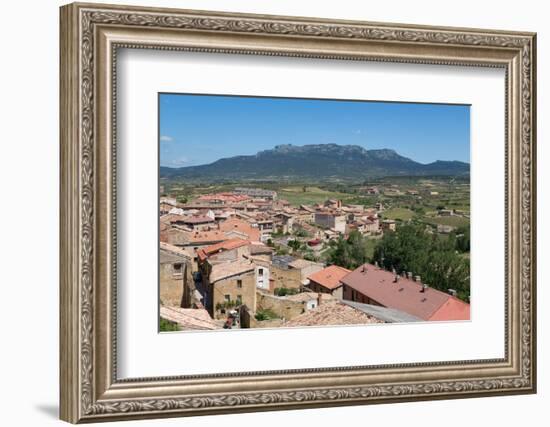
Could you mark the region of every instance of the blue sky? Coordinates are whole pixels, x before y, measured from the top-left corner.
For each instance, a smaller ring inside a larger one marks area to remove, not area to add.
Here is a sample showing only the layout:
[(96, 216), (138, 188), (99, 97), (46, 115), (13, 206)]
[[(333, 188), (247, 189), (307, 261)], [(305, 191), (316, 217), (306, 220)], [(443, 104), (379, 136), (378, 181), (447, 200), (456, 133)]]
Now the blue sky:
[(162, 166), (179, 167), (210, 163), (220, 158), (242, 155), (249, 155), (283, 144), (299, 145), (333, 143), (343, 145), (349, 144), (360, 145), (367, 149), (390, 148), (402, 155), (422, 163), (429, 163), (438, 160), (451, 160), (470, 161), (470, 106), (460, 105), (324, 100), (199, 95), (161, 94), (159, 98), (160, 106), (160, 162)]

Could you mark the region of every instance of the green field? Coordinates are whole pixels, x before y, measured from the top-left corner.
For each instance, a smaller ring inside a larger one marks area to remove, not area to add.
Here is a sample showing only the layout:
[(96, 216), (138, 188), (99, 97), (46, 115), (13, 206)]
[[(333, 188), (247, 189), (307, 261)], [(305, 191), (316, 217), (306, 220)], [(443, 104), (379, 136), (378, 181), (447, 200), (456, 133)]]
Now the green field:
[(392, 208), (382, 212), (383, 219), (384, 218), (396, 220), (407, 221), (413, 218), (414, 214), (414, 212), (409, 209), (403, 208)]
[[(455, 209), (470, 213), (470, 189), (468, 181), (459, 179), (451, 181), (447, 178), (436, 178), (394, 177), (375, 180), (368, 182), (320, 182), (316, 183), (295, 181), (235, 182), (214, 183), (210, 182), (190, 182), (164, 181), (167, 193), (176, 196), (185, 196), (189, 201), (203, 194), (231, 191), (238, 186), (245, 186), (262, 188), (277, 191), (279, 199), (285, 199), (293, 206), (321, 204), (330, 199), (340, 200), (345, 204), (355, 204), (374, 207), (377, 202), (381, 202), (389, 208), (382, 212), (382, 217), (404, 222), (417, 219), (433, 225), (442, 224), (458, 227), (469, 224), (469, 219), (461, 217), (439, 217), (436, 212), (440, 209)], [(380, 194), (366, 194), (364, 187), (374, 186), (380, 189)], [(390, 197), (384, 194), (386, 189), (398, 190), (403, 194)], [(411, 189), (418, 190), (419, 194), (411, 195), (406, 192)], [(430, 195), (428, 191), (438, 191), (438, 195)]]
[(311, 204), (322, 203), (329, 199), (336, 199), (345, 202), (355, 196), (353, 195), (344, 193), (325, 190), (314, 186), (306, 186), (304, 192), (304, 186), (294, 186), (282, 188), (278, 191), (278, 198), (287, 200), (291, 205), (298, 206), (302, 204), (311, 205)]
[(426, 221), (435, 225), (439, 224), (452, 226), (457, 227), (465, 226), (469, 226), (470, 222), (468, 218), (461, 217), (457, 216), (450, 216), (446, 217), (442, 217), (426, 218)]

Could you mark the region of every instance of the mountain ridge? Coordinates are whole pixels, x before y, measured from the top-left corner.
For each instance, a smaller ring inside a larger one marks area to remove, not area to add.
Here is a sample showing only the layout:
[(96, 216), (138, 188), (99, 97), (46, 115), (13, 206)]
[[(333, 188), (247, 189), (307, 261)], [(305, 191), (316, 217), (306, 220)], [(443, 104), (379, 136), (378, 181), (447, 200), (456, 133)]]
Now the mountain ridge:
[(357, 145), (341, 145), (332, 143), (330, 144), (312, 144), (300, 146), (289, 144), (278, 145), (271, 149), (260, 151), (252, 155), (241, 155), (219, 159), (209, 164), (174, 168), (161, 166), (160, 171), (161, 178), (214, 179), (254, 179), (277, 178), (334, 178), (349, 179), (371, 177), (398, 176), (455, 175), (468, 175), (470, 167), (468, 163), (457, 161), (447, 161), (439, 160), (427, 164), (423, 164), (398, 154), (395, 150), (386, 148), (369, 150)]

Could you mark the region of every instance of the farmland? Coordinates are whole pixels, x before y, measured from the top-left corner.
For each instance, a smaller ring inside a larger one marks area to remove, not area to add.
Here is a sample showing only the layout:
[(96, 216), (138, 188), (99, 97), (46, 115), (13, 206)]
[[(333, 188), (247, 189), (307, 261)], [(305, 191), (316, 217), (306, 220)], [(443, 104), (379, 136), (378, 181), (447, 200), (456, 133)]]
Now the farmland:
[[(256, 186), (277, 192), (279, 199), (287, 200), (292, 207), (321, 204), (330, 199), (339, 200), (345, 204), (362, 205), (366, 207), (381, 206), (381, 218), (394, 220), (400, 223), (417, 222), (437, 230), (437, 225), (454, 228), (470, 227), (470, 192), (469, 179), (465, 177), (388, 177), (362, 181), (297, 181), (288, 180), (280, 182), (271, 181), (205, 182), (190, 182), (166, 179), (160, 180), (165, 191), (187, 200), (192, 200), (201, 195), (229, 191), (240, 185)], [(452, 215), (446, 216), (440, 215), (443, 210), (452, 211)]]

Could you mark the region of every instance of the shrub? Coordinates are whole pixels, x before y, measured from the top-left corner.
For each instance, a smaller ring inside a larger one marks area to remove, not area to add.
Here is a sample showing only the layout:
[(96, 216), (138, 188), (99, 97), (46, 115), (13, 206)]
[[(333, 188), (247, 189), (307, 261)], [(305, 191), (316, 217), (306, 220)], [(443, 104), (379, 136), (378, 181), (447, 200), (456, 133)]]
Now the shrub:
[(274, 294), (278, 296), (294, 295), (300, 292), (299, 291), (299, 290), (295, 288), (292, 288), (282, 287), (280, 288), (275, 288), (274, 290)]
[(256, 320), (259, 321), (269, 320), (278, 318), (277, 314), (273, 311), (270, 309), (261, 309), (256, 312), (255, 317)]
[(172, 322), (167, 320), (163, 318), (160, 318), (160, 331), (162, 332), (179, 331), (180, 329), (177, 323)]

